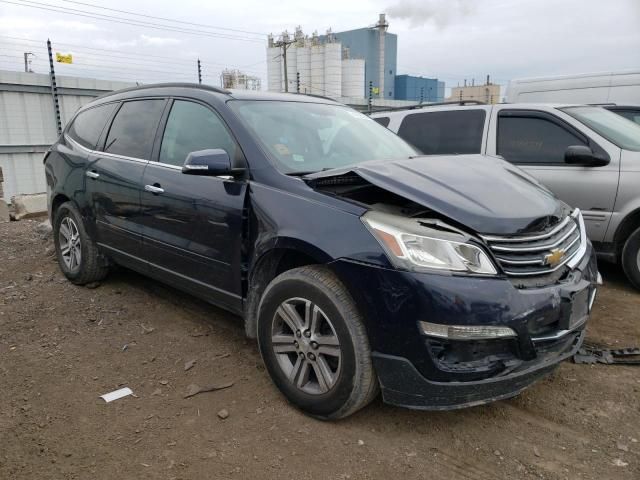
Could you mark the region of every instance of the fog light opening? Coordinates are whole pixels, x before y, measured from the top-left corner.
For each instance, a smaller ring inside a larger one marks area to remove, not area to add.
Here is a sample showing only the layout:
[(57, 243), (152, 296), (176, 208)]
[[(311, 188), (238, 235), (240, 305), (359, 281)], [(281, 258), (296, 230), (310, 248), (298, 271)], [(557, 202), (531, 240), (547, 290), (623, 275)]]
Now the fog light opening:
[(447, 325), (421, 321), (420, 324), (421, 329), (424, 334), (432, 337), (441, 338), (452, 340), (487, 340), (494, 339), (515, 338), (517, 335), (515, 331), (509, 327), (499, 326), (469, 326)]

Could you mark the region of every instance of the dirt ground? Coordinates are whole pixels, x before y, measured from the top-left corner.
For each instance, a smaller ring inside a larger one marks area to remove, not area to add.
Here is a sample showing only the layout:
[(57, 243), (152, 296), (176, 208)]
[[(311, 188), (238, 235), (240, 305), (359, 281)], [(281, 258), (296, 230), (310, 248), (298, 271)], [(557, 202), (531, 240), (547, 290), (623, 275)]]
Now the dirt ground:
[[(513, 399), (471, 409), (449, 412), (417, 412), (386, 406), (380, 400), (345, 421), (326, 423), (310, 419), (289, 406), (267, 377), (255, 344), (245, 339), (239, 318), (127, 270), (116, 271), (96, 288), (76, 287), (63, 278), (51, 253), (53, 247), (36, 230), (40, 219), (0, 224), (0, 479), (189, 479), (232, 478), (325, 479), (422, 478), (445, 479), (640, 479), (640, 367), (562, 364), (555, 374)], [(619, 347), (640, 345), (640, 293), (632, 291), (617, 268), (601, 265), (606, 284), (600, 291), (588, 331), (588, 341)], [(234, 381), (233, 387), (184, 399), (188, 385)], [(126, 385), (136, 394), (107, 404), (98, 396)], [(230, 413), (225, 420), (216, 415), (223, 408)], [(185, 372), (185, 363), (192, 361), (195, 365)]]

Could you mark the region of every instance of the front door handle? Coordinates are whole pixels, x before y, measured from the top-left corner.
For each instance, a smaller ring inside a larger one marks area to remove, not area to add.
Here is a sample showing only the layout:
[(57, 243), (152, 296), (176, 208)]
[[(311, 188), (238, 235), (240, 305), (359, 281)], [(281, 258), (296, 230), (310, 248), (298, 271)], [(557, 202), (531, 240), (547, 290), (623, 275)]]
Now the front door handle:
[(85, 175), (89, 178), (94, 179), (96, 179), (100, 177), (100, 174), (94, 171), (86, 171)]
[(158, 186), (152, 185), (145, 185), (144, 190), (153, 194), (160, 194), (164, 193), (164, 189)]

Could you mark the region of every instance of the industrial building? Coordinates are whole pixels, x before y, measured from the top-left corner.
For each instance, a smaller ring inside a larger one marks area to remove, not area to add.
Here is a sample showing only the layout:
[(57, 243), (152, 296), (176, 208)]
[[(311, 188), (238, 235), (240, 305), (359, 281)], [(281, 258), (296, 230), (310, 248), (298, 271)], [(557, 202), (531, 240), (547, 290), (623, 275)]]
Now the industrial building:
[(473, 79), (470, 85), (467, 85), (466, 79), (463, 86), (452, 87), (451, 96), (446, 100), (453, 101), (477, 101), (489, 104), (495, 104), (500, 102), (500, 85), (492, 83), (488, 74), (484, 85), (475, 85), (475, 81)]
[(427, 78), (419, 76), (403, 75), (397, 75), (395, 78), (395, 99), (400, 100), (410, 100), (416, 102), (425, 102), (429, 103), (440, 102), (444, 101), (445, 83), (435, 78)]
[(388, 32), (388, 25), (385, 14), (380, 14), (378, 22), (374, 26), (334, 33), (323, 36), (321, 40), (331, 38), (341, 43), (348, 52), (350, 57), (364, 59), (365, 67), (363, 96), (369, 96), (368, 90), (370, 83), (373, 89), (373, 96), (379, 98), (394, 99), (395, 84), (394, 80), (397, 68), (397, 35)]
[[(368, 27), (341, 32), (328, 31), (323, 35), (313, 34), (307, 37), (298, 26), (293, 35), (285, 32), (276, 40), (270, 34), (267, 49), (268, 90), (306, 93), (327, 96), (352, 104), (371, 96), (375, 104), (389, 106), (399, 106), (420, 101), (421, 91), (425, 102), (442, 100), (444, 96), (444, 83), (434, 79), (406, 75), (396, 76), (398, 36), (389, 32), (385, 14), (380, 14), (377, 23)], [(401, 92), (395, 92), (400, 86)], [(402, 101), (394, 104), (394, 100)]]
[(269, 43), (267, 49), (267, 65), (268, 91), (283, 91), (296, 92), (327, 96), (334, 98), (349, 97), (364, 97), (364, 78), (365, 63), (364, 59), (349, 58), (349, 52), (329, 34), (323, 40), (315, 33), (310, 37), (303, 34), (302, 30), (298, 27), (292, 39), (286, 31), (279, 42), (274, 42), (273, 36), (269, 36)]
[(226, 89), (256, 90), (261, 90), (261, 81), (260, 77), (248, 75), (236, 69), (224, 69), (221, 74), (221, 86)]

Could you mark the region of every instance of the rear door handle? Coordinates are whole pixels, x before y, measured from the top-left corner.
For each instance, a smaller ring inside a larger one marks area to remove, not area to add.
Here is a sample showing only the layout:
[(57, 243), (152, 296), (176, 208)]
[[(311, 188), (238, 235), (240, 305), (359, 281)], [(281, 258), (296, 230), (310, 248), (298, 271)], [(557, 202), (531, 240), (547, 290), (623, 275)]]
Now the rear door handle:
[(144, 190), (151, 193), (156, 194), (160, 194), (164, 193), (164, 189), (158, 186), (152, 185), (145, 185)]
[(89, 178), (94, 179), (96, 179), (100, 177), (100, 174), (94, 171), (86, 171), (85, 175)]

